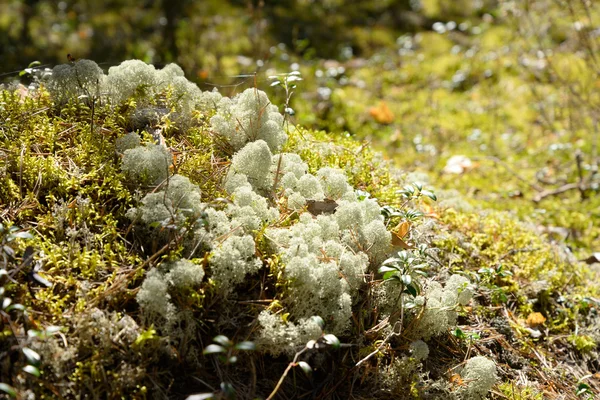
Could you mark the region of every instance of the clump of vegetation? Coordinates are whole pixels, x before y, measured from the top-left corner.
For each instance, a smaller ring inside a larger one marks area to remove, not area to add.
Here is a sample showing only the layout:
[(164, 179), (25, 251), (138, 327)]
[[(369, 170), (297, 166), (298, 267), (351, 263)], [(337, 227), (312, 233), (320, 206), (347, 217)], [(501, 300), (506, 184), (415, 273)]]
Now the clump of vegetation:
[[(597, 392), (598, 297), (596, 264), (598, 167), (593, 135), (598, 105), (594, 82), (597, 12), (583, 1), (566, 7), (543, 0), (476, 5), (478, 16), (469, 15), (469, 2), (427, 1), (417, 10), (427, 31), (400, 35), (385, 28), (391, 21), (385, 5), (360, 9), (359, 13), (384, 10), (387, 16), (371, 34), (358, 25), (343, 43), (327, 43), (341, 52), (339, 61), (311, 60), (320, 45), (298, 38), (270, 49), (266, 68), (293, 65), (291, 75), (267, 71), (277, 98), (258, 89), (264, 82), (260, 73), (232, 90), (233, 98), (198, 89), (175, 63), (160, 69), (136, 59), (103, 72), (92, 60), (72, 60), (25, 90), (4, 90), (0, 98), (0, 191), (1, 217), (6, 226), (18, 225), (36, 235), (3, 241), (2, 305), (5, 345), (0, 348), (3, 371), (0, 388), (8, 394), (69, 397), (86, 395), (184, 397), (194, 393), (216, 397), (329, 397), (384, 398), (395, 397), (477, 399), (484, 397), (534, 399), (560, 395), (591, 399)], [(207, 64), (232, 72), (249, 60), (219, 55)], [(211, 27), (189, 39), (182, 30), (177, 43), (190, 40), (202, 47)], [(230, 41), (234, 52), (262, 44)], [(327, 22), (337, 28), (353, 10)], [(316, 7), (314, 12), (332, 7), (343, 12), (344, 2)], [(371, 149), (383, 145), (392, 163)], [(292, 97), (302, 75), (303, 92)], [(419, 171), (407, 175), (391, 165)]]
[[(200, 191), (198, 175), (182, 176), (173, 169), (185, 170), (186, 162), (197, 162), (193, 152), (178, 158), (173, 152), (187, 136), (180, 128), (162, 131), (162, 142), (156, 142), (152, 125), (129, 133), (130, 124), (122, 124), (121, 104), (141, 95), (149, 105), (161, 101), (173, 91), (172, 82), (144, 93), (132, 79), (118, 95), (115, 77), (126, 69), (100, 83), (112, 89), (95, 98), (96, 113), (90, 114), (86, 102), (63, 102), (57, 93), (43, 90), (24, 101), (3, 91), (2, 111), (8, 117), (55, 101), (59, 115), (41, 112), (28, 119), (18, 143), (8, 144), (9, 168), (2, 179), (17, 190), (16, 202), (3, 193), (7, 211), (24, 226), (39, 226), (27, 249), (16, 247), (12, 259), (35, 260), (43, 277), (29, 283), (17, 265), (5, 268), (12, 280), (7, 292), (37, 313), (36, 326), (62, 325), (61, 337), (52, 336), (36, 347), (43, 386), (30, 385), (12, 372), (7, 383), (16, 391), (69, 396), (83, 392), (142, 394), (156, 390), (165, 392), (172, 382), (181, 382), (176, 393), (183, 395), (206, 390), (188, 380), (197, 375), (207, 383), (217, 376), (207, 362), (203, 344), (221, 332), (258, 343), (258, 352), (243, 357), (261, 357), (275, 367), (264, 375), (266, 386), (238, 387), (240, 376), (249, 368), (248, 359), (236, 361), (239, 368), (220, 380), (229, 384), (228, 390), (267, 393), (272, 390), (293, 393), (302, 387), (274, 385), (287, 374), (281, 367), (281, 355), (294, 355), (298, 346), (305, 346), (304, 363), (321, 369), (341, 340), (359, 347), (350, 350), (358, 356), (376, 342), (379, 333), (365, 333), (375, 323), (387, 333), (390, 323), (373, 311), (359, 312), (365, 303), (375, 301), (372, 290), (379, 265), (393, 249), (390, 220), (379, 201), (353, 188), (344, 169), (355, 169), (354, 178), (379, 165), (368, 152), (364, 158), (347, 157), (342, 165), (313, 157), (305, 160), (292, 147), (311, 133), (295, 129), (284, 132), (283, 119), (259, 89), (249, 90), (229, 105), (244, 129), (200, 121), (182, 123), (188, 130), (205, 132), (210, 140), (197, 149), (229, 164), (227, 174), (220, 171), (219, 163), (201, 164), (205, 170), (195, 172), (220, 178)], [(395, 326), (440, 323), (433, 333), (412, 335), (425, 338), (442, 333), (456, 322), (455, 306), (468, 302), (466, 281), (452, 277), (445, 286), (449, 299), (437, 319), (417, 308), (406, 314), (415, 292), (400, 296), (393, 319)], [(136, 62), (123, 64), (148, 72), (137, 77), (147, 82), (159, 75), (180, 77), (173, 65), (160, 72)], [(388, 297), (421, 286), (415, 274), (415, 284), (381, 286)], [(41, 185), (28, 172), (42, 164), (41, 176), (53, 176), (54, 186)], [(60, 136), (54, 118), (66, 119), (74, 134)], [(417, 364), (425, 360), (421, 344), (413, 346)], [(40, 130), (50, 131), (47, 141), (33, 142)], [(240, 146), (233, 154), (222, 144), (224, 139)], [(52, 143), (56, 151), (38, 154), (39, 147)], [(208, 106), (193, 111), (208, 115), (216, 110)], [(13, 334), (18, 337), (24, 329), (23, 320)], [(260, 123), (269, 129), (250, 134)], [(217, 105), (216, 115), (222, 117), (225, 107)], [(333, 146), (329, 154), (345, 159)], [(358, 365), (371, 365), (369, 356)], [(389, 179), (384, 169), (379, 179)], [(290, 152), (278, 153), (286, 145)]]

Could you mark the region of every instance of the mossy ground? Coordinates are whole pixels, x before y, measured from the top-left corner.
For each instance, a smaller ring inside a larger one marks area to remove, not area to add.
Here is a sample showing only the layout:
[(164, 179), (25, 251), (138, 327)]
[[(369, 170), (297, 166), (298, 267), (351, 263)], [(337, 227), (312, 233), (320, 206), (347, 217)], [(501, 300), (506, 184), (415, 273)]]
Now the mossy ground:
[[(304, 80), (291, 100), (298, 124), (312, 129), (292, 129), (286, 150), (299, 153), (314, 171), (325, 165), (344, 169), (355, 186), (390, 206), (407, 207), (396, 193), (408, 177), (382, 166), (379, 148), (390, 162), (405, 171), (426, 173), (438, 194), (440, 206), (425, 199), (409, 206), (422, 210), (426, 216), (413, 224), (405, 239), (410, 243), (432, 242), (437, 251), (429, 273), (435, 278), (460, 272), (479, 284), (474, 301), (460, 313), (459, 331), (434, 339), (430, 357), (424, 366), (432, 378), (445, 377), (446, 392), (424, 387), (414, 374), (398, 379), (396, 391), (416, 397), (457, 391), (463, 384), (453, 368), (476, 353), (496, 361), (500, 379), (488, 397), (497, 399), (592, 398), (600, 393), (598, 354), (598, 266), (579, 262), (600, 249), (600, 200), (597, 183), (597, 76), (571, 23), (550, 24), (551, 36), (537, 35), (550, 19), (574, 22), (563, 7), (554, 7), (515, 17), (508, 9), (469, 22), (466, 28), (401, 36), (396, 42), (390, 31), (355, 32), (366, 45), (388, 46), (364, 60), (299, 62)], [(242, 354), (236, 368), (225, 367), (198, 352), (221, 332), (236, 341), (252, 339), (254, 316), (268, 305), (278, 284), (278, 259), (258, 244), (266, 266), (232, 301), (221, 300), (209, 281), (197, 292), (182, 294), (180, 300), (199, 333), (176, 344), (144, 324), (134, 297), (148, 269), (162, 260), (176, 258), (181, 249), (177, 242), (163, 249), (137, 233), (124, 213), (141, 199), (144, 189), (136, 191), (123, 176), (113, 142), (127, 131), (128, 108), (90, 107), (74, 101), (58, 109), (44, 93), (21, 97), (17, 92), (3, 91), (0, 100), (0, 214), (5, 225), (13, 224), (31, 232), (34, 238), (15, 240), (15, 269), (29, 246), (34, 249), (49, 287), (34, 278), (29, 264), (4, 283), (6, 294), (29, 310), (29, 316), (11, 314), (21, 333), (59, 324), (65, 344), (48, 344), (47, 354), (59, 354), (58, 362), (45, 364), (39, 379), (20, 371), (25, 358), (9, 347), (16, 343), (4, 319), (2, 350), (13, 358), (3, 360), (0, 382), (10, 375), (14, 385), (31, 389), (44, 399), (102, 392), (107, 398), (165, 396), (209, 391), (227, 377), (242, 397), (269, 394), (290, 360)], [(322, 357), (311, 381), (299, 373), (287, 380), (280, 393), (289, 397), (310, 393), (317, 397), (392, 397), (395, 389), (380, 389), (396, 357), (406, 352), (407, 343), (401, 339), (386, 347), (364, 368), (353, 368), (355, 362), (377, 347), (383, 336), (376, 334), (355, 347), (317, 356)], [(166, 140), (175, 157), (173, 171), (187, 176), (201, 188), (204, 202), (227, 197), (221, 186), (230, 160), (208, 128), (208, 116), (198, 114), (184, 131), (163, 120)], [(127, 314), (141, 325), (132, 343), (112, 341), (118, 321)], [(467, 155), (474, 163), (461, 174), (441, 174), (450, 155)], [(367, 303), (357, 311), (357, 325), (369, 329), (378, 319)], [(425, 2), (432, 17), (444, 15), (438, 1)], [(597, 25), (598, 13), (594, 11), (579, 22), (587, 26)], [(545, 195), (570, 183), (586, 183), (563, 193)], [(232, 57), (219, 61), (229, 73), (236, 73)], [(317, 94), (317, 88), (328, 88), (330, 95)], [(553, 50), (541, 58), (538, 50)]]

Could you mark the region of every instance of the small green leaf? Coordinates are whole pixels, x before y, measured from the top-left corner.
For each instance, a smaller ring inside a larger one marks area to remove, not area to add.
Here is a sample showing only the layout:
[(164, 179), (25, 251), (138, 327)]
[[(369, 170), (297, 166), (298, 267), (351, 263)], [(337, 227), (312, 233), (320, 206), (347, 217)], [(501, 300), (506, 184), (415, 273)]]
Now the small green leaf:
[(26, 347), (22, 349), (22, 351), (28, 360), (31, 364), (38, 364), (41, 359), (40, 355), (38, 353), (31, 349), (27, 347)]
[(379, 268), (378, 272), (382, 273), (386, 273), (387, 272), (392, 271), (396, 272), (399, 271), (399, 268), (395, 266), (391, 266), (385, 265)]
[(38, 330), (29, 329), (27, 332), (28, 337), (32, 338), (35, 337), (43, 337), (43, 332), (42, 332)]
[(420, 192), (425, 196), (430, 198), (431, 200), (436, 201), (437, 201), (437, 199), (436, 195), (432, 192), (428, 190), (424, 190)]
[(407, 286), (411, 285), (412, 281), (412, 277), (410, 275), (406, 274), (404, 275), (402, 275), (401, 278), (402, 283)]
[(28, 373), (37, 377), (40, 377), (40, 373), (39, 369), (32, 365), (25, 365), (27, 366), (23, 367), (23, 371), (27, 372)]
[(0, 391), (2, 391), (12, 398), (16, 398), (17, 394), (16, 390), (12, 387), (7, 384), (3, 383), (0, 383)]
[(405, 291), (407, 293), (414, 297), (415, 297), (418, 295), (418, 291), (416, 287), (415, 286), (411, 284), (411, 285), (406, 286)]
[(13, 304), (8, 307), (7, 306), (7, 311), (15, 310), (24, 311), (26, 310), (25, 306), (17, 303), (18, 304)]
[(397, 257), (393, 257), (385, 260), (382, 264), (383, 265), (395, 264), (396, 263), (401, 262), (404, 260), (402, 259)]
[(237, 362), (238, 359), (237, 356), (232, 356), (228, 359), (228, 363), (231, 364), (233, 364)]
[(256, 346), (253, 342), (249, 341), (244, 341), (235, 345), (235, 349), (245, 351), (252, 351), (256, 350)]
[(227, 350), (223, 347), (219, 345), (215, 344), (211, 344), (205, 348), (203, 352), (204, 355), (210, 354), (225, 353), (226, 351)]
[(21, 232), (17, 232), (15, 235), (15, 237), (23, 239), (33, 239), (34, 236), (30, 233), (27, 231), (23, 231)]
[(153, 325), (145, 331), (139, 334), (134, 343), (135, 345), (139, 345), (145, 342), (145, 341), (154, 339), (156, 336), (156, 331), (153, 327)]
[(14, 258), (15, 254), (14, 250), (9, 246), (8, 245), (4, 245), (3, 248), (4, 251), (9, 257)]
[(233, 344), (231, 340), (229, 340), (229, 338), (223, 335), (218, 335), (212, 340), (215, 342), (225, 347), (231, 347)]
[(390, 280), (400, 280), (399, 276), (398, 276), (396, 271), (389, 271), (391, 272), (387, 272), (383, 275), (383, 279), (387, 281)]
[(296, 364), (303, 370), (303, 371), (307, 376), (311, 376), (312, 374), (312, 369), (310, 365), (307, 362), (301, 361)]
[(336, 349), (338, 349), (339, 348), (341, 344), (339, 340), (335, 335), (331, 334), (327, 334), (323, 336), (323, 338), (324, 342), (329, 345)]
[(465, 333), (459, 328), (456, 328), (452, 333), (454, 336), (460, 339), (466, 339), (467, 337)]

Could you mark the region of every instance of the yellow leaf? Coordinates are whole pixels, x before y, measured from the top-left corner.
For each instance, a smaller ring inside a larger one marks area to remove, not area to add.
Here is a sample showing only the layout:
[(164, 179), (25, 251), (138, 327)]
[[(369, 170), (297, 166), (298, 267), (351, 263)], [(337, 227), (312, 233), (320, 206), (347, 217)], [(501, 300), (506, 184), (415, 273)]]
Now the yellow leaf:
[(378, 123), (387, 125), (393, 122), (395, 117), (387, 105), (384, 101), (380, 101), (378, 105), (369, 109), (369, 113)]
[(532, 314), (531, 312), (527, 318), (526, 323), (531, 327), (536, 327), (543, 324), (546, 320), (546, 319), (541, 313), (537, 312), (533, 312)]

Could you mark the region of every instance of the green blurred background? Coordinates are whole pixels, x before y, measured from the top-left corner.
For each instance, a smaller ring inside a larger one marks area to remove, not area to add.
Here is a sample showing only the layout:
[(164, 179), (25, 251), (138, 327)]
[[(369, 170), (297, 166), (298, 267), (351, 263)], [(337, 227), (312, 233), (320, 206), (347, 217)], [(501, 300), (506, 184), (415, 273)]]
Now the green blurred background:
[[(275, 56), (273, 46), (280, 45), (307, 60), (321, 58), (345, 60), (354, 56), (367, 57), (382, 47), (393, 46), (401, 33), (432, 29), (433, 22), (480, 16), (497, 8), (497, 2), (489, 0), (482, 1), (460, 0), (372, 0), (364, 1), (342, 0), (182, 0), (136, 1), (116, 0), (101, 2), (89, 0), (80, 1), (2, 0), (0, 4), (0, 55), (3, 72), (16, 71), (35, 59), (50, 65), (65, 62), (68, 52), (79, 58), (90, 58), (106, 66), (117, 64), (125, 59), (136, 58), (158, 65), (176, 61), (192, 79), (203, 80), (210, 76), (255, 71)], [(250, 61), (239, 57), (249, 57), (254, 63), (248, 66)]]

